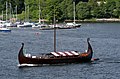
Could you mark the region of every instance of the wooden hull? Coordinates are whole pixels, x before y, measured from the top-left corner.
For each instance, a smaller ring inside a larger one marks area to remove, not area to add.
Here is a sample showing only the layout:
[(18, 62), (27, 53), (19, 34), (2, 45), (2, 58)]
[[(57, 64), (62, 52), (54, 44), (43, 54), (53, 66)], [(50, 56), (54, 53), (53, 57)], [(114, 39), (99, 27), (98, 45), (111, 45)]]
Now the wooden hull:
[(90, 62), (92, 57), (93, 52), (92, 49), (91, 45), (90, 44), (88, 40), (88, 48), (87, 52), (83, 53), (78, 54), (80, 55), (68, 56), (60, 56), (56, 57), (58, 56), (49, 57), (45, 56), (46, 57), (38, 56), (37, 56), (33, 58), (32, 56), (28, 57), (25, 56), (23, 52), (24, 43), (23, 45), (22, 43), (22, 46), (19, 52), (18, 57), (19, 64), (56, 64), (71, 63), (77, 63)]
[(91, 61), (92, 60), (88, 57), (83, 57), (83, 58), (79, 56), (77, 57), (71, 57), (65, 58), (67, 57), (63, 58), (45, 58), (47, 59), (43, 58), (33, 58), (24, 57), (22, 58), (21, 56), (19, 63), (22, 64), (55, 64), (68, 63), (74, 63), (87, 62)]

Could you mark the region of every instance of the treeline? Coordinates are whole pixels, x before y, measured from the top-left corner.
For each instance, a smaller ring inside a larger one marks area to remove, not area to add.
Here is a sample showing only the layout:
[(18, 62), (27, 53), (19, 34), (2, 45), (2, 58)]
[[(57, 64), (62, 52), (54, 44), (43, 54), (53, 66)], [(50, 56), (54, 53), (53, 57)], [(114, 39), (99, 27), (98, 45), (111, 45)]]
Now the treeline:
[(75, 1), (76, 11), (75, 10), (76, 14), (76, 20), (92, 19), (99, 18), (120, 18), (120, 0), (0, 0), (0, 11), (2, 11), (3, 10), (5, 14), (6, 5), (5, 7), (5, 5), (6, 1), (12, 4), (13, 13), (15, 14), (15, 8), (16, 4), (18, 6), (17, 11), (19, 15), (18, 14), (18, 19), (23, 20), (25, 19), (35, 21), (39, 19), (39, 17), (42, 19), (49, 20), (49, 21), (53, 20), (54, 14), (55, 12), (55, 16), (58, 21), (71, 20), (73, 20), (73, 1)]

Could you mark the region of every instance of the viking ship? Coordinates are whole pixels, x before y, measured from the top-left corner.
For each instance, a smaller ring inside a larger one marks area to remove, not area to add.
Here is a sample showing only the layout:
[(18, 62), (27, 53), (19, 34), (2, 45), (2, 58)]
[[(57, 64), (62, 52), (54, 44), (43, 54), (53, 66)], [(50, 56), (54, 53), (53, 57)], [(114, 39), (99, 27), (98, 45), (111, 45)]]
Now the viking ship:
[(87, 40), (88, 48), (86, 52), (81, 53), (77, 51), (71, 51), (57, 52), (51, 52), (46, 54), (36, 55), (38, 56), (33, 56), (30, 54), (24, 54), (23, 50), (24, 52), (24, 43), (22, 43), (22, 45), (19, 51), (18, 57), (19, 65), (24, 65), (28, 64), (31, 65), (29, 64), (33, 65), (31, 64), (37, 65), (50, 64), (48, 65), (57, 64), (62, 64), (69, 63), (67, 64), (72, 63), (79, 63), (90, 62), (94, 59), (92, 59), (93, 52), (92, 47), (89, 41), (90, 39), (88, 38)]
[(92, 59), (93, 52), (92, 47), (90, 43), (90, 38), (87, 39), (88, 48), (86, 52), (81, 53), (78, 51), (66, 51), (62, 52), (60, 51), (56, 51), (56, 29), (57, 29), (55, 21), (56, 21), (55, 16), (54, 14), (54, 52), (45, 53), (43, 54), (34, 56), (30, 54), (24, 54), (24, 43), (22, 43), (22, 45), (19, 51), (18, 57), (19, 65), (17, 66), (29, 66), (27, 65), (32, 66), (37, 66), (47, 64), (51, 65), (58, 64), (64, 64), (77, 63), (90, 62), (94, 60), (95, 60), (97, 59)]

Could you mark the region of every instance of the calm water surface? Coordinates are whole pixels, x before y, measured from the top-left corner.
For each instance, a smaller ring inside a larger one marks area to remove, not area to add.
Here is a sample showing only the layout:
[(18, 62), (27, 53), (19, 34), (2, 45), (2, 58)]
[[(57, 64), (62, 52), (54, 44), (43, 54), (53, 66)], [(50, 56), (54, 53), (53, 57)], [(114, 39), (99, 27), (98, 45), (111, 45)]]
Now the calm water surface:
[(88, 24), (82, 24), (81, 28), (75, 29), (61, 30), (57, 30), (57, 51), (77, 50), (78, 51), (84, 52), (87, 48), (87, 44), (86, 40), (89, 36), (91, 39), (90, 43), (91, 42), (94, 52), (93, 58), (100, 58), (100, 60), (95, 62), (89, 63), (77, 64), (73, 64), (54, 66), (32, 67), (26, 68), (21, 68), (21, 69), (17, 67), (18, 64), (17, 55), (23, 41), (25, 44), (25, 49), (26, 53), (30, 53), (34, 55), (42, 53), (46, 53), (54, 51), (53, 50), (53, 31), (51, 30), (42, 30), (27, 28), (29, 29), (12, 29), (12, 33), (0, 33), (0, 79), (120, 79), (120, 51), (119, 53), (120, 45), (120, 23), (95, 23), (91, 24), (87, 23)]

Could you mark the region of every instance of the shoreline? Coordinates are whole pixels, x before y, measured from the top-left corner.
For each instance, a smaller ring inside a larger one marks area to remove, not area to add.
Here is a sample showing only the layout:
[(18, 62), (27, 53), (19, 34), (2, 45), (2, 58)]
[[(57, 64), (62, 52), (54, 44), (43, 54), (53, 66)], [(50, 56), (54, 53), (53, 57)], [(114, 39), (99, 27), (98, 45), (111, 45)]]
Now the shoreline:
[[(91, 19), (79, 20), (75, 20), (76, 23), (120, 23), (120, 19), (110, 18), (108, 19), (104, 18), (102, 19)], [(67, 20), (64, 22), (73, 22), (73, 20)]]

